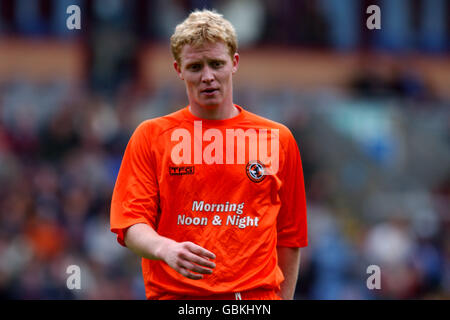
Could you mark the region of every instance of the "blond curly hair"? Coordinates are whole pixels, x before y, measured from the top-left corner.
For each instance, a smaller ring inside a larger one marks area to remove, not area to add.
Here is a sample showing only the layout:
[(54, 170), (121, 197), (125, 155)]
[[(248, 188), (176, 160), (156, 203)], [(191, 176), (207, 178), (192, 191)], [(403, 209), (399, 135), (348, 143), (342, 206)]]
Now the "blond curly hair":
[(224, 42), (227, 46), (232, 60), (237, 50), (237, 36), (234, 28), (230, 22), (217, 12), (204, 9), (205, 10), (197, 10), (193, 12), (181, 23), (176, 26), (174, 34), (170, 37), (170, 43), (172, 54), (177, 63), (181, 64), (181, 52), (184, 45), (188, 44), (194, 47), (200, 47), (206, 42), (214, 43), (220, 41)]

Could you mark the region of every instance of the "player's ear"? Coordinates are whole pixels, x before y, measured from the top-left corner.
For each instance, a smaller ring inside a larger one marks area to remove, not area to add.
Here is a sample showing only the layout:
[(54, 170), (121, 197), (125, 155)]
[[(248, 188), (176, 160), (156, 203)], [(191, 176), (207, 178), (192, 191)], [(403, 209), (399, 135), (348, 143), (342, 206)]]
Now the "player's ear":
[(184, 80), (184, 78), (181, 71), (181, 64), (177, 64), (179, 63), (175, 60), (173, 63), (175, 69), (178, 75), (181, 80)]
[(238, 53), (235, 53), (233, 57), (232, 63), (233, 65), (232, 70), (232, 74), (233, 74), (238, 71), (239, 58), (240, 58)]

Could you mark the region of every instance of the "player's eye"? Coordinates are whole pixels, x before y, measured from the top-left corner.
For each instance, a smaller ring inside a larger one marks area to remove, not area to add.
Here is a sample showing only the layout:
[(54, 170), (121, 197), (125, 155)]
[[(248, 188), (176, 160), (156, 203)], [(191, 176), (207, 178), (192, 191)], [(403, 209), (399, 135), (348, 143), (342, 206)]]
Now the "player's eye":
[(223, 62), (219, 61), (213, 61), (211, 64), (212, 67), (215, 68), (221, 68), (219, 67), (223, 66)]
[(201, 65), (199, 64), (191, 64), (193, 65), (189, 65), (188, 68), (191, 71), (199, 71), (201, 69)]

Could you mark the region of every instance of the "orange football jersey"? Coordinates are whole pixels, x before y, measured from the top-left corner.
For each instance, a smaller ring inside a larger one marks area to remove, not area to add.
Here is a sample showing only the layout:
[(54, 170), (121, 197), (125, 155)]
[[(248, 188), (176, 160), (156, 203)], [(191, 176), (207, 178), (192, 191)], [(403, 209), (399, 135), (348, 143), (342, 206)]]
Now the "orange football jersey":
[(278, 289), (284, 277), (277, 263), (277, 246), (294, 247), (307, 247), (307, 227), (304, 182), (300, 154), (295, 140), (288, 128), (283, 125), (256, 115), (236, 105), (240, 112), (236, 117), (224, 120), (207, 120), (198, 118), (191, 114), (188, 107), (168, 115), (142, 122), (134, 132), (127, 146), (114, 189), (111, 206), (111, 231), (117, 234), (118, 242), (123, 245), (126, 229), (137, 223), (146, 223), (156, 230), (159, 234), (179, 242), (190, 241), (203, 247), (216, 255), (214, 272), (200, 280), (187, 279), (172, 269), (164, 261), (141, 259), (147, 299), (158, 299), (167, 294), (195, 296), (204, 296), (257, 289)]

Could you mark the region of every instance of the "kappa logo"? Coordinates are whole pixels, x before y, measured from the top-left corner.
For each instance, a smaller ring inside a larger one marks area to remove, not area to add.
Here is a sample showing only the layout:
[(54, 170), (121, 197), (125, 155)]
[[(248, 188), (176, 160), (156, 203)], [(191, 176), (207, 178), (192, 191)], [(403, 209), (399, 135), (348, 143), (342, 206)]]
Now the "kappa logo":
[(170, 165), (169, 170), (170, 175), (191, 175), (195, 173), (195, 167), (193, 166), (179, 166), (175, 167)]
[(262, 181), (266, 177), (265, 170), (265, 166), (259, 161), (249, 161), (246, 167), (246, 171), (247, 175), (252, 182), (258, 183)]

